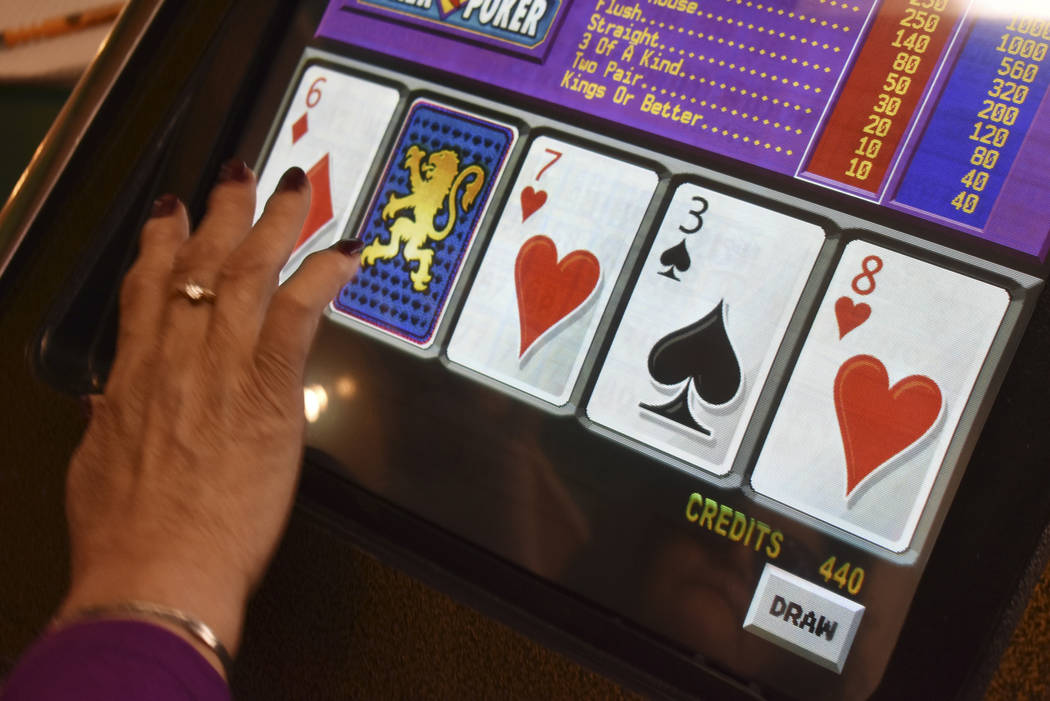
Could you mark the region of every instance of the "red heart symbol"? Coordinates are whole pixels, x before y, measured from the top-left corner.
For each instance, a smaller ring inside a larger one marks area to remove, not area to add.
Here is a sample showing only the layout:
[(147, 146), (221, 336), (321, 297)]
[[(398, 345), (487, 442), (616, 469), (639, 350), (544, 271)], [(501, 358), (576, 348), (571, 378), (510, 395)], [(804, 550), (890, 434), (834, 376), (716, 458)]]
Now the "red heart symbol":
[(548, 236), (538, 235), (527, 240), (522, 246), (516, 258), (515, 277), (520, 326), (519, 359), (543, 335), (586, 301), (597, 287), (600, 277), (600, 262), (590, 251), (574, 250), (558, 261), (555, 243)]
[(540, 190), (534, 190), (531, 186), (527, 186), (522, 190), (521, 199), (523, 222), (536, 211), (545, 204), (547, 197), (546, 191)]
[(865, 303), (854, 304), (851, 298), (847, 296), (843, 296), (838, 299), (835, 304), (835, 312), (838, 323), (840, 335), (840, 339), (867, 320), (871, 313), (871, 309), (869, 305)]
[(886, 369), (878, 359), (868, 355), (858, 355), (847, 360), (839, 369), (834, 383), (834, 398), (845, 452), (847, 477), (846, 497), (870, 474), (919, 440), (931, 429), (941, 412), (942, 396), (937, 384), (928, 377), (917, 375), (908, 376), (891, 387)]

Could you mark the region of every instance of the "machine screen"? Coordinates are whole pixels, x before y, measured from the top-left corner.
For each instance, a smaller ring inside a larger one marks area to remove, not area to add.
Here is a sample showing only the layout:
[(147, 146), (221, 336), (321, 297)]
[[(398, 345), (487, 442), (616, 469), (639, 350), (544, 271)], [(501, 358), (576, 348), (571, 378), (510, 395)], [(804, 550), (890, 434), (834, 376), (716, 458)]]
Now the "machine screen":
[[(996, 384), (996, 377), (1040, 282), (1022, 273), (930, 240), (921, 232), (949, 228), (964, 245), (974, 237), (1042, 262), (1050, 240), (1050, 183), (1041, 169), (1050, 158), (1050, 17), (1040, 3), (917, 0), (333, 0), (299, 65), (258, 162), (261, 191), (270, 191), (288, 166), (302, 165), (314, 186), (312, 207), (285, 276), (309, 253), (348, 236), (364, 240), (361, 272), (333, 301), (308, 376), (309, 443), (346, 464), (351, 477), (391, 501), (631, 621), (748, 683), (802, 698), (863, 698), (877, 686)], [(735, 161), (760, 174), (744, 180), (726, 172)], [(843, 204), (864, 201), (864, 217)]]

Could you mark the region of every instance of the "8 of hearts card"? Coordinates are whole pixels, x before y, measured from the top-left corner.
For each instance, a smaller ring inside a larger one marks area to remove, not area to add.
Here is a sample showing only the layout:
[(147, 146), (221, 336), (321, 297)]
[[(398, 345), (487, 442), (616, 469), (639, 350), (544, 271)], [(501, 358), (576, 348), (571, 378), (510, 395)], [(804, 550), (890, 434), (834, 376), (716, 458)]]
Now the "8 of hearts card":
[(901, 552), (907, 548), (1009, 302), (1008, 293), (1001, 288), (857, 239), (846, 246), (791, 376), (750, 479), (754, 490), (891, 550)]

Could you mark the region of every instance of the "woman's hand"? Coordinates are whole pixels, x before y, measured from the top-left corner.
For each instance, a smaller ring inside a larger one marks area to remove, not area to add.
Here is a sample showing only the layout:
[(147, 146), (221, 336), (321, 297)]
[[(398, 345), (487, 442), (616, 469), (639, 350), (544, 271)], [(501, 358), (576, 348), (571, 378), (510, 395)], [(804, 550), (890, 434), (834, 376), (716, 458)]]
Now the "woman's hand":
[[(263, 574), (286, 524), (299, 472), (304, 428), (302, 377), (304, 364), (323, 308), (358, 269), (360, 243), (345, 241), (310, 256), (284, 285), (277, 287), (277, 274), (289, 256), (310, 206), (309, 182), (300, 168), (286, 172), (254, 227), (255, 175), (240, 161), (225, 164), (204, 216), (192, 238), (185, 209), (172, 195), (160, 198), (142, 232), (139, 256), (122, 285), (117, 355), (103, 395), (92, 398), (92, 419), (71, 464), (67, 484), (67, 508), (72, 548), (72, 587), (58, 617), (81, 608), (139, 599), (183, 610), (207, 623), (231, 651), (238, 646), (245, 602)], [(191, 281), (216, 291), (214, 300), (194, 301), (180, 291)]]

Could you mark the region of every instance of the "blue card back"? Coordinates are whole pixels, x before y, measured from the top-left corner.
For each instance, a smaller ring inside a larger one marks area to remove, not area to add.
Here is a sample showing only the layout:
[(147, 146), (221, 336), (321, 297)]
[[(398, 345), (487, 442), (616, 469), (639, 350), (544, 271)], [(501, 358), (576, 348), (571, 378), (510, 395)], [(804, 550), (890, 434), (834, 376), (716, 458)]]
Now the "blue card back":
[(339, 294), (333, 304), (338, 311), (423, 348), (431, 344), (462, 266), (517, 134), (516, 129), (422, 99), (412, 105), (358, 235), (365, 244), (360, 272)]

